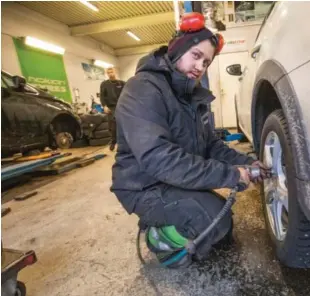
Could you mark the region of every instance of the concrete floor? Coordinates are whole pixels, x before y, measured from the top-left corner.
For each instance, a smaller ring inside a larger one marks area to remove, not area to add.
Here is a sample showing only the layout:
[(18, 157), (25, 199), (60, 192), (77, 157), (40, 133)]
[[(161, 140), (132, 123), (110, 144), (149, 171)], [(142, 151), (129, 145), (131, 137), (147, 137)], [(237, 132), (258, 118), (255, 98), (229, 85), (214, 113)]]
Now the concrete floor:
[[(25, 282), (30, 296), (47, 295), (51, 296), (110, 295), (135, 296), (150, 295), (189, 295), (272, 296), (310, 296), (310, 270), (294, 270), (282, 267), (275, 258), (268, 240), (262, 215), (260, 199), (258, 189), (253, 187), (238, 196), (238, 201), (234, 207), (235, 231), (236, 245), (230, 251), (212, 252), (209, 261), (202, 265), (194, 265), (185, 270), (168, 270), (151, 265), (142, 266), (136, 255), (135, 243), (137, 228), (137, 217), (128, 215), (122, 208), (116, 198), (109, 190), (111, 183), (111, 166), (114, 161), (114, 154), (104, 149), (108, 156), (87, 167), (70, 172), (66, 176), (41, 180), (10, 190), (6, 196), (12, 196), (18, 192), (38, 188), (39, 194), (22, 202), (10, 201), (4, 204), (12, 209), (11, 213), (2, 218), (2, 235), (4, 246), (23, 250), (34, 249), (38, 257), (38, 262), (19, 273), (19, 279)], [(248, 146), (238, 144), (236, 148), (248, 149)], [(94, 147), (78, 151), (93, 152)]]

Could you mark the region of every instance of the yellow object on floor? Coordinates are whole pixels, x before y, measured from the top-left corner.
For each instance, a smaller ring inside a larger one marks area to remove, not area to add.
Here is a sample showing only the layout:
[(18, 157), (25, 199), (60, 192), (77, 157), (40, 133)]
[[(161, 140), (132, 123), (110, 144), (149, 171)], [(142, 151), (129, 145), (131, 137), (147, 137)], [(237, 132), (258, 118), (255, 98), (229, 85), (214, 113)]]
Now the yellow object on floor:
[(28, 156), (18, 157), (20, 158), (15, 159), (15, 161), (19, 162), (35, 160), (48, 158), (53, 156), (58, 155), (61, 153), (59, 152), (43, 152), (38, 155)]

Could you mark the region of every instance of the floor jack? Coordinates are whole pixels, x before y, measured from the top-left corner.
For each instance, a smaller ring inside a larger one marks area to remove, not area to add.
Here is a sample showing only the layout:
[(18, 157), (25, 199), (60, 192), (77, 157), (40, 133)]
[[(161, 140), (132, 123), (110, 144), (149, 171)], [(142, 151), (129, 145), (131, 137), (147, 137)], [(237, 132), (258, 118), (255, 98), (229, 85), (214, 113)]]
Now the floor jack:
[(26, 296), (26, 287), (24, 283), (17, 280), (18, 275), (19, 271), (28, 266), (34, 264), (37, 260), (36, 255), (34, 251), (23, 252), (18, 250), (3, 248), (1, 243), (1, 296)]
[[(212, 222), (198, 237), (193, 240), (188, 240), (188, 241), (184, 248), (181, 248), (175, 251), (172, 256), (169, 257), (169, 259), (162, 262), (161, 263), (162, 266), (168, 267), (177, 266), (175, 265), (186, 257), (187, 257), (188, 265), (192, 262), (192, 257), (195, 253), (198, 246), (208, 235), (219, 222), (229, 211), (235, 202), (236, 200), (236, 196), (237, 192), (242, 191), (246, 188), (246, 184), (240, 183), (236, 187), (231, 190), (223, 208), (222, 209)], [(248, 166), (243, 167), (247, 170), (252, 180), (257, 178), (261, 175), (260, 167)], [(140, 239), (141, 229), (139, 229), (137, 240), (137, 248), (138, 256), (142, 263), (145, 263), (143, 259), (141, 254), (140, 243)]]

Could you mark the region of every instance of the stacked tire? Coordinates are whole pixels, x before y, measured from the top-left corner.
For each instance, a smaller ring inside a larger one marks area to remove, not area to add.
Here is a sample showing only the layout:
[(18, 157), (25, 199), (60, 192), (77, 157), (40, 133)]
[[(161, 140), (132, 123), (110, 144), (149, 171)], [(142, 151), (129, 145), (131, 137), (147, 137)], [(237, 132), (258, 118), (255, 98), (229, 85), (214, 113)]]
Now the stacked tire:
[(88, 115), (84, 115), (81, 117), (82, 123), (82, 127), (84, 136), (88, 138), (90, 147), (91, 146), (101, 146), (108, 145), (110, 141), (111, 135), (109, 130), (108, 117), (107, 115), (103, 114), (98, 114), (92, 115), (86, 114)]

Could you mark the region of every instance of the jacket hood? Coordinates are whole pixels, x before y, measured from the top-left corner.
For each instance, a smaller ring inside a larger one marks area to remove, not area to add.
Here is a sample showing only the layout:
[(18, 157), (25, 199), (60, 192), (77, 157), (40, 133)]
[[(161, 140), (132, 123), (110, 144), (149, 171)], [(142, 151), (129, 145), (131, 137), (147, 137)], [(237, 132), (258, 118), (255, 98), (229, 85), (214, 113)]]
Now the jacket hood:
[(159, 72), (167, 73), (171, 72), (164, 58), (164, 56), (167, 52), (168, 47), (167, 46), (163, 46), (158, 49), (141, 58), (138, 63), (136, 69), (136, 74), (140, 72), (148, 71), (155, 72)]
[(160, 73), (164, 75), (178, 99), (189, 101), (193, 99), (200, 101), (203, 100), (207, 103), (211, 103), (215, 98), (212, 94), (209, 89), (203, 88), (199, 83), (197, 86), (197, 81), (189, 78), (185, 75), (177, 70), (171, 62), (167, 53), (168, 47), (164, 46), (141, 58), (138, 63), (136, 69), (136, 74), (142, 72), (149, 72)]

